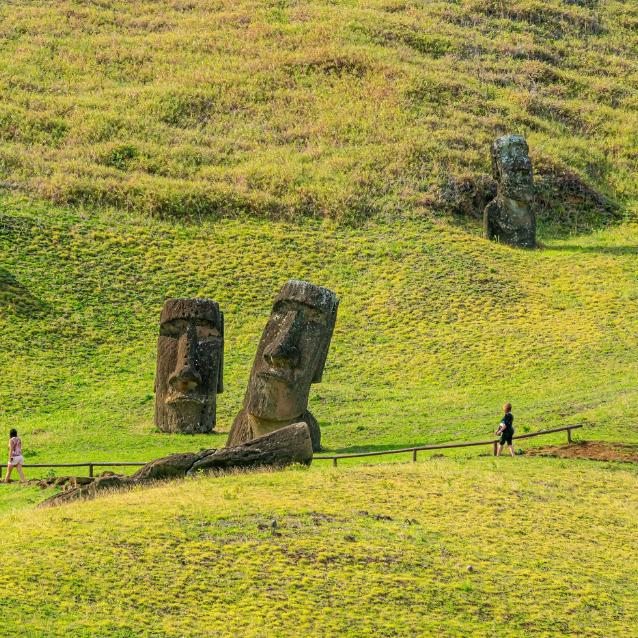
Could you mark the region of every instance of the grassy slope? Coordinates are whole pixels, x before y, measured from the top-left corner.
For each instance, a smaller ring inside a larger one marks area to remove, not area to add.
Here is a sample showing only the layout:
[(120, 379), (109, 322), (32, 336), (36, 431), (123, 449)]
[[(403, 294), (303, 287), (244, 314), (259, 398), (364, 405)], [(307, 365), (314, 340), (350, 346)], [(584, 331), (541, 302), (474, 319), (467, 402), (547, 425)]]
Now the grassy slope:
[[(3, 617), (12, 618), (15, 635), (129, 638), (133, 636), (179, 637), (228, 636), (503, 636), (631, 636), (638, 626), (638, 547), (635, 524), (638, 513), (638, 473), (612, 465), (527, 459), (523, 462), (504, 458), (497, 461), (477, 459), (463, 463), (447, 459), (402, 465), (252, 474), (182, 483), (54, 510), (4, 516), (0, 522), (0, 561), (11, 566), (0, 571)], [(11, 537), (10, 526), (22, 529), (19, 542)], [(269, 531), (272, 518), (278, 520), (278, 535)]]
[[(370, 2), (363, 3), (56, 2), (16, 1), (0, 6), (0, 177), (8, 192), (0, 201), (0, 431), (16, 425), (23, 434), (29, 460), (146, 459), (172, 451), (219, 445), (224, 437), (161, 436), (152, 429), (154, 351), (159, 308), (168, 295), (208, 295), (220, 301), (227, 315), (226, 390), (219, 403), (219, 425), (226, 430), (240, 404), (252, 358), (275, 291), (290, 276), (305, 278), (334, 288), (343, 302), (323, 384), (313, 387), (311, 402), (330, 450), (370, 449), (486, 436), (505, 397), (514, 400), (519, 430), (585, 421), (585, 438), (637, 441), (638, 227), (632, 223), (558, 240), (555, 224), (541, 227), (542, 251), (520, 252), (480, 240), (477, 227), (423, 214), (426, 208), (457, 206), (459, 192), (489, 170), (486, 143), (501, 130), (527, 133), (540, 180), (574, 171), (552, 203), (560, 231), (605, 225), (606, 217), (581, 204), (599, 201), (592, 187), (629, 212), (636, 207), (636, 6), (631, 1)], [(27, 511), (43, 494), (33, 488), (0, 490), (0, 561), (20, 564), (21, 581), (1, 570), (0, 618), (12, 618), (23, 636), (297, 635), (301, 630), (313, 635), (631, 635), (636, 629), (636, 471), (622, 466), (530, 459), (496, 465), (473, 450), (422, 464), (239, 476), (175, 485), (51, 512)], [(120, 211), (68, 209), (18, 198), (19, 189), (62, 203), (118, 204)], [(297, 225), (255, 220), (306, 216), (372, 220), (355, 228), (308, 220)], [(143, 216), (146, 211), (197, 219), (191, 225)], [(275, 515), (281, 523), (281, 538), (257, 529)], [(499, 539), (506, 527), (513, 550), (505, 552)], [(362, 513), (392, 515), (393, 521), (377, 520)]]
[[(457, 186), (489, 171), (488, 142), (504, 130), (528, 135), (537, 171), (552, 174), (573, 170), (580, 181), (624, 203), (638, 198), (635, 178), (638, 119), (638, 83), (635, 30), (638, 25), (638, 9), (634, 0), (461, 0), (183, 1), (110, 0), (103, 2), (13, 0), (0, 6), (0, 169), (5, 184), (66, 203), (97, 203), (181, 216), (234, 216), (247, 214), (288, 219), (308, 215), (350, 219), (451, 205)], [(552, 215), (562, 214), (560, 201), (553, 201)], [(568, 214), (569, 224), (591, 223)]]
[(323, 426), (328, 449), (374, 448), (485, 436), (492, 428), (503, 398), (514, 400), (520, 430), (585, 421), (589, 437), (635, 440), (637, 368), (634, 355), (638, 338), (637, 226), (627, 224), (583, 238), (548, 243), (542, 251), (518, 251), (481, 240), (475, 233), (441, 221), (415, 220), (398, 226), (372, 222), (357, 230), (316, 224), (293, 227), (275, 223), (231, 221), (193, 225), (66, 211), (12, 200), (2, 204), (2, 227), (4, 283), (1, 329), (3, 345), (0, 361), (6, 381), (1, 387), (2, 427), (16, 426), (23, 432), (30, 460), (144, 460), (172, 450), (219, 444), (220, 437), (165, 436), (154, 432), (152, 421), (154, 361), (158, 314), (163, 298), (174, 295), (206, 295), (218, 300), (227, 314), (226, 389), (219, 402), (219, 428), (226, 431), (240, 404), (255, 349), (275, 292), (289, 276), (301, 277), (334, 288), (341, 298), (340, 314), (323, 384), (313, 386), (310, 404)]

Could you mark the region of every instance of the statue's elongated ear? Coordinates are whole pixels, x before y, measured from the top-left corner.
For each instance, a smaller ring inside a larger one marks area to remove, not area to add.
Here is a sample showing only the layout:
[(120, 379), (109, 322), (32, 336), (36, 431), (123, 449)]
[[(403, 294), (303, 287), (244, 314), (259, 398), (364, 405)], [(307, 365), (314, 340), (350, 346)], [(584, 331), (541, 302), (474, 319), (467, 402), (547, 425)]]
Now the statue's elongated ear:
[(501, 181), (501, 175), (499, 161), (499, 143), (498, 139), (492, 143), (491, 150), (491, 156), (492, 170), (493, 178), (497, 181)]
[(312, 383), (317, 383), (321, 382), (323, 372), (327, 358), (332, 336), (336, 322), (336, 318), (339, 301), (336, 298), (329, 318), (327, 324), (327, 328), (321, 354), (318, 360), (318, 364), (312, 379)]
[(219, 314), (219, 327), (221, 339), (221, 348), (219, 360), (219, 367), (217, 385), (217, 393), (223, 393), (223, 379), (224, 357), (224, 313), (220, 311)]

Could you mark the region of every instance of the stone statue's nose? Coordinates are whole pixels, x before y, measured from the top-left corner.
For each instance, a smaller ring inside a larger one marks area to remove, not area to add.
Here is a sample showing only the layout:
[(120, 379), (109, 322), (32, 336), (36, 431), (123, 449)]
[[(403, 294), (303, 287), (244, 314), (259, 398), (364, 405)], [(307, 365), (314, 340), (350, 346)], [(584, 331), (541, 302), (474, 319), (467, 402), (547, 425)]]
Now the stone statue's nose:
[(265, 348), (263, 356), (266, 362), (273, 367), (294, 367), (299, 364), (300, 354), (298, 343), (301, 323), (298, 313), (294, 311), (289, 311), (285, 316), (277, 334), (271, 343)]
[(201, 384), (202, 380), (196, 366), (197, 350), (197, 335), (196, 328), (193, 324), (189, 324), (186, 332), (179, 337), (178, 346), (176, 368), (169, 378), (169, 384), (175, 389), (182, 392), (193, 390)]

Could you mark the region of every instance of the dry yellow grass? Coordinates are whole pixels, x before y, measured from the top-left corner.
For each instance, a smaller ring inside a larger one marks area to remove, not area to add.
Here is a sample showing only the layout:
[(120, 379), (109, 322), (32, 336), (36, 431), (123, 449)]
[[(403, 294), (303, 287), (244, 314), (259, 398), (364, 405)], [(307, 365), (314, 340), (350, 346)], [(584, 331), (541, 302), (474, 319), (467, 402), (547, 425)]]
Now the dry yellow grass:
[(638, 14), (634, 0), (591, 0), (567, 3), (560, 0), (425, 0), (253, 0), (79, 1), (13, 0), (0, 6), (0, 141), (0, 174), (3, 184), (66, 203), (116, 206), (184, 218), (244, 216), (291, 219), (308, 216), (358, 220), (374, 215), (402, 216), (407, 212), (451, 207), (456, 187), (489, 172), (488, 144), (495, 135), (510, 131), (528, 134), (537, 170), (550, 179), (572, 170), (576, 189), (553, 198), (550, 216), (573, 228), (598, 224), (597, 212), (569, 204), (581, 186), (593, 188), (623, 203), (636, 200), (637, 88), (635, 36)]

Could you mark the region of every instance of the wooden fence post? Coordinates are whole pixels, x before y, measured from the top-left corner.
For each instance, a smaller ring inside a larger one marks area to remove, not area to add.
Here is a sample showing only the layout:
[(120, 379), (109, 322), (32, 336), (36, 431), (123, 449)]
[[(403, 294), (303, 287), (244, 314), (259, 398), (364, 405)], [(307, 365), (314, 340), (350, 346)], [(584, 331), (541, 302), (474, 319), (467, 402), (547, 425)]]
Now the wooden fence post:
[(412, 459), (413, 462), (417, 462), (417, 450), (413, 450)]
[(568, 444), (571, 444), (572, 442), (571, 429), (569, 429), (568, 428), (567, 433)]
[(94, 468), (93, 464), (89, 464), (89, 477), (93, 477), (94, 475)]
[(493, 444), (493, 455), (496, 456), (497, 456), (498, 448), (498, 442), (495, 441)]
[(335, 457), (332, 459), (333, 463), (332, 462), (333, 467), (337, 467), (337, 458)]

